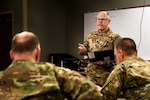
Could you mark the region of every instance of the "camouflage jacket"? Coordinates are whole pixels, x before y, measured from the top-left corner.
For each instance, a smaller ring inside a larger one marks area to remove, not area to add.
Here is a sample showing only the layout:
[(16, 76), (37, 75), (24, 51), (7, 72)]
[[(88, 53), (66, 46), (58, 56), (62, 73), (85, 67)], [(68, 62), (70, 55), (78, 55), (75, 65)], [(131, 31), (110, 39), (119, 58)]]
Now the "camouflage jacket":
[(99, 92), (97, 91), (97, 87), (93, 83), (82, 76), (78, 73), (74, 71), (60, 67), (55, 66), (54, 64), (48, 63), (43, 63), (41, 62), (37, 63), (25, 60), (19, 60), (12, 62), (12, 63), (7, 69), (1, 72), (0, 73), (0, 99), (3, 100), (64, 100), (64, 98), (67, 98), (67, 100), (99, 100), (99, 96), (100, 96)]
[(142, 59), (143, 58), (138, 57), (134, 56), (136, 57), (132, 57), (127, 60), (124, 61), (117, 65), (116, 66), (107, 79), (107, 80), (103, 87), (102, 86), (101, 94), (102, 100), (116, 100), (118, 98), (126, 98), (126, 100), (150, 100), (150, 64), (149, 62)]
[(105, 33), (99, 31), (99, 30), (89, 33), (89, 34), (84, 42), (85, 47), (87, 48), (88, 52), (92, 52), (99, 51), (110, 50), (114, 49), (114, 45), (116, 42), (120, 37), (121, 36), (117, 33), (112, 31), (113, 30), (108, 29)]
[[(84, 43), (85, 47), (87, 48), (88, 52), (93, 52), (100, 51), (109, 50), (113, 50), (114, 48), (115, 43), (117, 42), (120, 37), (121, 39), (121, 37), (118, 33), (111, 31), (113, 30), (108, 29), (105, 33), (103, 33), (98, 30), (90, 33), (87, 37), (86, 41)], [(108, 63), (102, 66), (103, 65), (99, 65), (91, 63), (90, 62), (87, 66), (87, 69), (86, 74), (88, 78), (96, 84), (102, 86), (105, 82), (108, 76), (112, 70), (115, 64), (115, 60), (114, 62), (109, 62), (109, 65)]]

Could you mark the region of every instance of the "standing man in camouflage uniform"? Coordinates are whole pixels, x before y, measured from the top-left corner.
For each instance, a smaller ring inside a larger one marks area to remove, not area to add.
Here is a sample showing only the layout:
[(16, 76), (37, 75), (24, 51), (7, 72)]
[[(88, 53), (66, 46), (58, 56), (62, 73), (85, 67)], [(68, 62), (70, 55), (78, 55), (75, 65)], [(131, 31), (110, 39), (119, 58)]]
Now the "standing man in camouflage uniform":
[(100, 96), (100, 94), (97, 89), (96, 85), (79, 74), (78, 72), (72, 71), (66, 68), (58, 67), (53, 64), (46, 62), (38, 62), (40, 58), (40, 45), (37, 37), (31, 32), (21, 32), (23, 33), (16, 34), (13, 38), (12, 43), (12, 47), (10, 52), (10, 56), (12, 60), (12, 62), (8, 67), (7, 69), (1, 72), (0, 73), (0, 100), (64, 100), (64, 98), (67, 98), (67, 100), (98, 100)]
[[(108, 50), (112, 50), (114, 49), (114, 45), (116, 42), (120, 37), (121, 36), (117, 33), (112, 31), (109, 27), (110, 21), (111, 21), (108, 12), (104, 11), (100, 11), (102, 12), (99, 12), (96, 19), (96, 23), (98, 28), (98, 30), (90, 33), (89, 34), (83, 44), (80, 44), (79, 42), (78, 47), (79, 53), (82, 55), (87, 55), (88, 52), (92, 52)], [(89, 63), (87, 66), (86, 74), (88, 78), (94, 82), (96, 84), (100, 86), (103, 86), (108, 76), (113, 68), (113, 67), (115, 64), (115, 62), (105, 62), (105, 63), (101, 61), (97, 61), (97, 62), (93, 64), (94, 63)]]
[(119, 40), (118, 41), (115, 46), (114, 53), (116, 57), (116, 60), (117, 64), (114, 69), (108, 77), (106, 82), (102, 88), (101, 92), (102, 100), (115, 100), (118, 98), (127, 98), (125, 99), (128, 100), (150, 100), (150, 63), (142, 58), (137, 56), (137, 51), (135, 42), (130, 38), (123, 38)]

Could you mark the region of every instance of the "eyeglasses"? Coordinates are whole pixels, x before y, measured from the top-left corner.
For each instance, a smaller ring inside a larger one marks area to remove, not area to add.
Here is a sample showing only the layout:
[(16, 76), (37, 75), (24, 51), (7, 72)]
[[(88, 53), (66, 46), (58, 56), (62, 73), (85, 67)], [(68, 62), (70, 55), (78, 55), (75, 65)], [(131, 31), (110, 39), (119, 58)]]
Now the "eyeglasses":
[(109, 19), (100, 18), (96, 18), (96, 21), (105, 21)]

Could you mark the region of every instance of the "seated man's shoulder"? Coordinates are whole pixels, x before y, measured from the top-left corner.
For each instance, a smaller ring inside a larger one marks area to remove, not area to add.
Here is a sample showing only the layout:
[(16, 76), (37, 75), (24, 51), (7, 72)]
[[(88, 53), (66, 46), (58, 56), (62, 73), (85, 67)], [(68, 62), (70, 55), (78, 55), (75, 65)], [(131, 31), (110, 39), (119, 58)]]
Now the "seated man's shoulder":
[(52, 68), (56, 67), (56, 65), (52, 63), (48, 62), (39, 62), (35, 65), (38, 67), (46, 68), (44, 67), (48, 68)]

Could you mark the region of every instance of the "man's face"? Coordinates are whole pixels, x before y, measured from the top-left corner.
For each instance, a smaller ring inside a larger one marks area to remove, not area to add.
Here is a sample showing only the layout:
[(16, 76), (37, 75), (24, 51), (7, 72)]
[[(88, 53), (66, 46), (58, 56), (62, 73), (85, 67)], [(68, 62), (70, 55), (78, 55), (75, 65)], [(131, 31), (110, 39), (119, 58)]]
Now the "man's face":
[(97, 26), (99, 30), (107, 30), (109, 23), (110, 25), (110, 20), (106, 14), (104, 13), (100, 13), (97, 15), (96, 22)]

